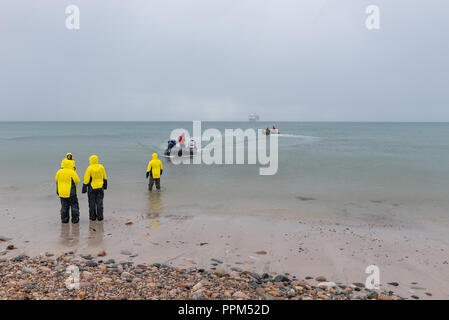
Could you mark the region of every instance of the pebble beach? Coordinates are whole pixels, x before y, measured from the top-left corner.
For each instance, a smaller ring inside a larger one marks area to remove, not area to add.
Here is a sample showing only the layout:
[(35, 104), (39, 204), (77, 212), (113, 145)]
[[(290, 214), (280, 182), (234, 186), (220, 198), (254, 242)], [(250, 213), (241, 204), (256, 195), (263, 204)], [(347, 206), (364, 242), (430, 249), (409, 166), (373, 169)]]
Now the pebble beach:
[[(105, 259), (106, 253), (101, 251), (97, 257), (76, 255), (72, 251), (58, 256), (48, 253), (33, 258), (22, 254), (9, 259), (0, 259), (0, 300), (7, 300), (99, 300), (139, 300), (143, 299), (160, 300), (174, 299), (213, 300), (355, 300), (365, 299), (396, 300), (403, 299), (391, 290), (367, 290), (362, 283), (341, 284), (330, 281), (323, 276), (300, 279), (283, 275), (259, 274), (235, 268), (229, 273), (219, 268), (208, 270), (199, 268), (179, 269), (170, 265), (156, 263), (135, 265), (130, 261), (117, 261), (113, 259)], [(79, 271), (79, 287), (70, 288), (65, 284), (72, 274), (66, 270), (70, 266), (76, 266)], [(215, 263), (222, 264), (220, 260), (214, 258)]]

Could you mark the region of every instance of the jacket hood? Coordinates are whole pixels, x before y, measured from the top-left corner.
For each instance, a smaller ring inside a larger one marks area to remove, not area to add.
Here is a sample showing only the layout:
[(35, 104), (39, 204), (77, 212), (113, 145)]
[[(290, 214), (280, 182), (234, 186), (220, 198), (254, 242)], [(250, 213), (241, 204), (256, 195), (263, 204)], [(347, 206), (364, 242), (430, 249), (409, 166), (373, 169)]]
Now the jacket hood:
[(158, 157), (157, 153), (154, 153), (153, 152), (152, 157), (154, 160), (158, 159)]
[(72, 154), (71, 153), (67, 153), (66, 156), (66, 157), (70, 155), (72, 156)]
[(73, 164), (72, 161), (71, 161), (67, 159), (63, 159), (61, 163), (61, 168), (64, 168), (62, 169), (67, 168), (71, 169), (73, 168)]
[(98, 164), (98, 156), (96, 155), (92, 155), (91, 157), (90, 155), (89, 161), (90, 165), (97, 164)]

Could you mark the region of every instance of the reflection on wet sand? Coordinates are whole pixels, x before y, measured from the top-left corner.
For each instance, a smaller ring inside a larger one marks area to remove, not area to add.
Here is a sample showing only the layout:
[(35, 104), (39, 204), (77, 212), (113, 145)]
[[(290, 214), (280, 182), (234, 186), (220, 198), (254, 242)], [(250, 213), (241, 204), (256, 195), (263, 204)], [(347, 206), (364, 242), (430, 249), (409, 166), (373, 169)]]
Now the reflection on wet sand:
[(90, 221), (89, 226), (88, 241), (88, 245), (89, 247), (94, 246), (98, 246), (102, 244), (103, 243), (104, 231), (103, 221)]
[(60, 241), (61, 244), (68, 247), (72, 247), (78, 245), (79, 241), (80, 231), (79, 227), (79, 223), (75, 224), (68, 223), (66, 224), (61, 224)]
[(149, 204), (147, 217), (150, 218), (158, 218), (162, 212), (163, 210), (163, 203), (161, 197), (161, 192), (159, 191), (152, 191), (154, 192), (149, 192)]
[(163, 205), (162, 196), (160, 191), (157, 191), (153, 192), (149, 192), (149, 202), (148, 207), (147, 218), (152, 220), (149, 222), (149, 226), (153, 229), (158, 229), (161, 224), (160, 223), (160, 215), (162, 214), (163, 210)]

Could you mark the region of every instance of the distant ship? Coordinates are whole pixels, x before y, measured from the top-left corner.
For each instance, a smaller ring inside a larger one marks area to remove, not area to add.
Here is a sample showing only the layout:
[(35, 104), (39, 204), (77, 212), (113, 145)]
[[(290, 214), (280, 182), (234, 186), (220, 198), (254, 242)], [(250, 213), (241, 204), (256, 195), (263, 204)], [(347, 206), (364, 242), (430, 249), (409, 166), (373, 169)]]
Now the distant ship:
[(258, 121), (260, 119), (259, 115), (255, 113), (252, 113), (248, 115), (248, 120), (251, 121)]

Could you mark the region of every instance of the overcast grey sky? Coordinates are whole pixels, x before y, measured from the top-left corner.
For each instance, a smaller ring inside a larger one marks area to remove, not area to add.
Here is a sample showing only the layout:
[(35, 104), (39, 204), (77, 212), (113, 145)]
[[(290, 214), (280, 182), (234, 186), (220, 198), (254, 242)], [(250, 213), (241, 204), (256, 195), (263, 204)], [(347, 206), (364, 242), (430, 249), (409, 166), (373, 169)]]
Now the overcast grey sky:
[[(39, 0), (0, 0), (0, 120), (149, 120), (246, 120), (249, 112), (257, 112), (263, 120), (340, 121), (449, 121), (449, 1), (445, 0), (124, 0)], [(378, 5), (381, 11), (381, 29), (370, 31), (365, 28), (366, 7), (371, 4)], [(70, 31), (65, 28), (65, 7), (75, 3), (80, 9), (80, 30)]]

